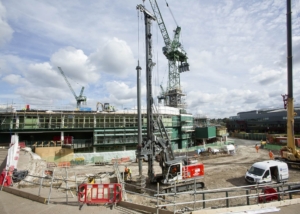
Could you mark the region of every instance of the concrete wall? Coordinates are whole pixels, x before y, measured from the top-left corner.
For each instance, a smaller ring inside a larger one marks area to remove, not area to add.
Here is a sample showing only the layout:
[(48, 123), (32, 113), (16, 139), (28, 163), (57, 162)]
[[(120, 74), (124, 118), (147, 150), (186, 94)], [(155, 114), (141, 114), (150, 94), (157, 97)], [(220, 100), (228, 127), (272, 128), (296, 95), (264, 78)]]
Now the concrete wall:
[(42, 159), (47, 161), (48, 162), (59, 162), (70, 161), (72, 160), (74, 156), (74, 153), (73, 149), (64, 148), (58, 147), (36, 147), (35, 149), (35, 153), (39, 155)]

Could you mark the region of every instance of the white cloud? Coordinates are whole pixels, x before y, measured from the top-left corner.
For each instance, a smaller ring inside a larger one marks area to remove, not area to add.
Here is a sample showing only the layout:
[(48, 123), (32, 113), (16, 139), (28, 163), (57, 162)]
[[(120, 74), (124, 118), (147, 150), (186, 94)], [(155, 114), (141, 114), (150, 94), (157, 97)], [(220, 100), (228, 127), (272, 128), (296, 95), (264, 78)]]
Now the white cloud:
[(105, 72), (118, 76), (125, 76), (134, 71), (134, 67), (135, 61), (131, 49), (127, 44), (125, 41), (119, 40), (118, 38), (114, 38), (110, 40), (109, 40), (105, 46), (101, 49), (99, 49), (94, 53), (91, 54), (90, 58), (90, 62), (98, 67)]
[(130, 88), (126, 83), (122, 82), (112, 81), (113, 82), (108, 82), (105, 84), (107, 89), (107, 91), (108, 89), (113, 96), (117, 99), (136, 99), (137, 93), (137, 88), (135, 87)]
[(259, 66), (252, 68), (249, 73), (252, 75), (253, 75), (251, 79), (255, 82), (257, 82), (262, 85), (278, 84), (282, 79), (286, 79), (284, 77), (284, 71), (275, 70), (263, 68), (262, 64), (261, 66), (260, 64)]
[(8, 75), (2, 78), (2, 80), (10, 84), (15, 85), (21, 84), (22, 83), (21, 79), (22, 81), (22, 77), (19, 75), (12, 74)]
[(8, 43), (11, 39), (14, 31), (13, 30), (7, 22), (6, 17), (6, 10), (4, 6), (3, 6), (1, 2), (0, 3), (0, 47)]
[(82, 50), (74, 48), (75, 47), (69, 47), (61, 49), (60, 50), (53, 54), (50, 60), (53, 67), (61, 67), (67, 77), (72, 79), (76, 82), (82, 85), (88, 83), (94, 83), (98, 81), (100, 77), (100, 72), (95, 67), (95, 66), (90, 65), (88, 61), (88, 58)]
[[(0, 89), (2, 93), (0, 102), (8, 102), (10, 97), (21, 102), (40, 104), (76, 106), (75, 99), (56, 66), (62, 68), (77, 95), (83, 85), (85, 89), (84, 94), (88, 99), (88, 105), (94, 108), (96, 102), (108, 102), (119, 108), (136, 106), (136, 63), (139, 58), (142, 69), (142, 102), (145, 107), (145, 40), (143, 15), (137, 16), (136, 5), (141, 3), (140, 0), (126, 1), (108, 0), (91, 2), (87, 4), (82, 1), (60, 0), (44, 1), (27, 0), (25, 5), (16, 0), (0, 2), (0, 43), (1, 47), (0, 62)], [(236, 0), (220, 1), (216, 0), (206, 1), (190, 0), (184, 4), (178, 1), (168, 2), (176, 19), (182, 29), (180, 40), (187, 53), (191, 71), (180, 74), (181, 87), (187, 94), (188, 112), (208, 115), (212, 117), (230, 117), (238, 112), (273, 106), (282, 106), (281, 94), (287, 93), (286, 68), (286, 5), (280, 0), (258, 1), (242, 1)], [(168, 80), (168, 63), (161, 50), (164, 44), (158, 25), (153, 21), (152, 33), (153, 59), (157, 64), (153, 70), (153, 88), (154, 100), (159, 91), (159, 84), (166, 88)], [(297, 25), (297, 14), (293, 12), (293, 49), (294, 97), (300, 101), (300, 85), (295, 83), (300, 82), (300, 65), (299, 61), (300, 29)], [(162, 1), (158, 3), (170, 37), (173, 38), (173, 31), (176, 26), (167, 6)], [(299, 5), (293, 3), (293, 10), (300, 10)], [(151, 11), (149, 1), (145, 1), (145, 7)]]

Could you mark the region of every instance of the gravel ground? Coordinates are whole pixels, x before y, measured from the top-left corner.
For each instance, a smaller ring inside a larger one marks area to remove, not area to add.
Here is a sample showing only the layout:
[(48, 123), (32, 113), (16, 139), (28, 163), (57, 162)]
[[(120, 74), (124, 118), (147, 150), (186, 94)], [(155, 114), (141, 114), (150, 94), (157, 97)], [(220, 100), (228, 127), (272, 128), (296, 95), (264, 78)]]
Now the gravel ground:
[[(253, 163), (269, 159), (268, 150), (262, 149), (257, 153), (254, 147), (256, 143), (260, 145), (260, 141), (236, 139), (229, 139), (233, 140), (237, 148), (236, 154), (232, 155), (222, 155), (218, 154), (214, 155), (204, 156), (199, 155), (196, 157), (198, 161), (204, 163), (205, 171), (205, 176), (201, 179), (205, 184), (205, 190), (209, 190), (223, 188), (229, 188), (247, 185), (244, 179), (244, 175)], [(109, 174), (114, 172), (112, 165), (101, 166), (89, 165), (84, 166), (77, 166), (68, 168), (68, 175), (70, 179), (75, 178), (75, 173), (77, 176), (81, 174), (83, 178), (87, 175), (91, 175), (100, 173), (107, 174), (105, 178), (101, 181), (106, 183), (107, 179), (113, 180)], [(31, 160), (29, 153), (21, 152), (18, 170), (23, 170), (25, 169), (30, 170), (30, 174), (35, 175), (41, 175), (41, 173), (45, 167), (45, 162), (41, 161)], [(153, 206), (156, 204), (156, 200), (150, 199), (146, 197), (142, 197), (139, 195), (127, 194), (129, 201), (139, 204), (145, 204), (143, 205)], [(131, 163), (119, 164), (120, 171), (123, 171), (127, 164), (132, 170), (133, 181), (134, 182), (139, 172), (138, 163)], [(289, 182), (299, 182), (300, 171), (290, 170), (290, 175)], [(176, 202), (190, 201), (194, 200), (194, 195), (180, 195), (175, 198)], [(220, 207), (225, 206), (225, 201), (221, 202), (218, 201), (206, 202), (206, 207)], [(242, 204), (246, 199), (233, 199), (229, 201), (231, 205), (235, 205)], [(215, 195), (208, 196), (205, 198), (225, 197), (225, 193), (219, 193)], [(143, 162), (143, 174), (147, 176), (147, 163)], [(161, 172), (159, 165), (156, 162), (154, 168), (157, 173)], [(63, 168), (61, 172), (56, 174), (62, 177), (66, 175)], [(147, 187), (156, 191), (156, 185), (148, 185)], [(195, 199), (198, 200), (202, 200), (202, 195), (196, 195)], [(173, 201), (175, 197), (166, 197), (167, 200)], [(135, 189), (127, 185), (126, 189), (133, 190)], [(179, 206), (174, 209), (180, 209), (186, 206)], [(278, 155), (278, 151), (273, 151), (274, 155)], [(245, 191), (244, 191), (238, 194), (245, 194)], [(155, 193), (148, 193), (147, 195), (152, 195)], [(202, 203), (196, 206), (201, 207)], [(196, 153), (189, 154), (195, 156)], [(169, 209), (173, 211), (173, 207)], [(230, 193), (232, 197), (234, 194)], [(188, 206), (192, 207), (193, 205)]]

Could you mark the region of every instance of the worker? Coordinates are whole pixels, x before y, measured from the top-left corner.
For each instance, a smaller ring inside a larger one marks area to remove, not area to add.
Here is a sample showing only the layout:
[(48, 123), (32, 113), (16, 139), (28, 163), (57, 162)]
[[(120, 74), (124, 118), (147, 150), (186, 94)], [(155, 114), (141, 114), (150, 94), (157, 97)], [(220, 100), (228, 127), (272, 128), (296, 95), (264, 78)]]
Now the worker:
[(272, 151), (270, 149), (269, 154), (269, 156), (272, 161), (274, 159), (274, 155)]
[(177, 170), (176, 166), (173, 166), (172, 169), (172, 174), (176, 175), (177, 174)]
[(258, 154), (259, 148), (259, 147), (256, 143), (255, 148)]
[(125, 180), (129, 180), (130, 178), (130, 181), (132, 177), (131, 176), (131, 169), (126, 166), (125, 167), (124, 173), (125, 175)]

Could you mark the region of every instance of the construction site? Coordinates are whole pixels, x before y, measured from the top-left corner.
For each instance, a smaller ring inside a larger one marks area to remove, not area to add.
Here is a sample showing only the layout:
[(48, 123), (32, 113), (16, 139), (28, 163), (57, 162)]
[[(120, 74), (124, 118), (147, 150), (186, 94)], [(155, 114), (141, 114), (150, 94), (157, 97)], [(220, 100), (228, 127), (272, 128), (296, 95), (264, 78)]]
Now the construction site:
[[(203, 213), (270, 213), (277, 212), (283, 207), (300, 203), (300, 156), (299, 143), (294, 133), (294, 119), (296, 114), (294, 106), (292, 68), (291, 37), (287, 39), (288, 57), (288, 94), (282, 95), (287, 115), (286, 123), (285, 144), (275, 147), (267, 133), (251, 134), (259, 139), (247, 140), (238, 138), (238, 134), (229, 136), (225, 127), (207, 126), (207, 118), (197, 118), (187, 112), (184, 100), (184, 94), (180, 84), (180, 73), (189, 71), (188, 55), (179, 41), (181, 27), (177, 26), (174, 32), (174, 40), (170, 38), (156, 0), (150, 0), (152, 12), (140, 3), (135, 8), (143, 18), (145, 26), (146, 110), (141, 107), (141, 86), (140, 75), (142, 69), (138, 61), (136, 66), (137, 80), (137, 105), (135, 109), (118, 110), (109, 103), (97, 103), (96, 110), (81, 106), (86, 100), (82, 89), (77, 97), (62, 68), (58, 69), (76, 99), (76, 110), (50, 110), (32, 109), (28, 106), (24, 109), (17, 109), (12, 105), (6, 107), (5, 111), (0, 112), (1, 173), (0, 178), (1, 194), (8, 193), (48, 206), (50, 210), (36, 210), (36, 213), (49, 213), (54, 211), (56, 205), (64, 205), (59, 212), (118, 213), (188, 213), (192, 214)], [(152, 52), (152, 25), (156, 21), (166, 45), (162, 49), (169, 65), (168, 85), (158, 97), (159, 106), (154, 102), (152, 72), (155, 65)], [(287, 31), (290, 36), (291, 13), (290, 1), (287, 0)], [(19, 206), (6, 208), (5, 213), (18, 213)], [(25, 207), (22, 212), (27, 213), (31, 212), (32, 207)]]
[[(89, 183), (89, 179), (94, 179), (92, 183), (105, 185), (106, 184), (117, 183), (122, 184), (119, 189), (122, 199), (116, 205), (110, 204), (102, 204), (106, 212), (129, 213), (197, 213), (197, 211), (212, 211), (212, 213), (219, 209), (223, 208), (222, 212), (226, 210), (241, 210), (246, 209), (261, 210), (268, 207), (266, 203), (269, 202), (270, 207), (274, 207), (270, 201), (261, 201), (264, 195), (263, 189), (267, 185), (261, 184), (249, 185), (245, 180), (245, 172), (250, 168), (253, 163), (270, 159), (268, 154), (269, 150), (265, 149), (261, 149), (257, 152), (254, 145), (261, 142), (257, 141), (234, 139), (230, 139), (230, 143), (234, 143), (236, 150), (234, 154), (220, 153), (222, 152), (197, 154), (197, 152), (183, 152), (175, 155), (181, 156), (188, 154), (189, 159), (204, 164), (205, 168), (205, 175), (196, 179), (204, 183), (204, 187), (183, 191), (164, 191), (165, 184), (149, 184), (148, 181), (142, 194), (139, 183), (139, 168), (138, 163), (134, 160), (126, 160), (116, 159), (103, 165), (95, 164), (89, 164), (55, 165), (40, 159), (36, 159), (34, 154), (25, 148), (21, 150), (18, 165), (18, 171), (28, 171), (27, 177), (13, 184), (12, 190), (17, 190), (12, 193), (30, 200), (35, 200), (45, 204), (55, 204), (62, 203), (71, 206), (77, 205), (77, 210), (83, 205), (83, 212), (88, 212), (92, 207), (81, 204), (78, 200), (78, 188), (80, 184)], [(271, 201), (279, 201), (281, 205), (276, 204), (275, 206), (280, 206), (287, 205), (288, 201), (300, 200), (299, 181), (300, 170), (289, 170), (289, 182), (267, 184), (268, 187), (274, 187), (278, 192), (279, 197)], [(125, 181), (123, 176), (125, 167), (131, 168), (132, 178)], [(143, 175), (148, 171), (148, 163), (143, 161), (142, 165)], [(159, 164), (155, 162), (154, 169), (157, 174), (161, 171)], [(3, 158), (7, 149), (1, 151)], [(275, 156), (279, 155), (278, 151), (274, 151)], [(11, 192), (5, 186), (4, 191)], [(110, 210), (110, 206), (114, 206), (114, 210)], [(272, 208), (268, 211), (276, 211), (276, 209)]]

